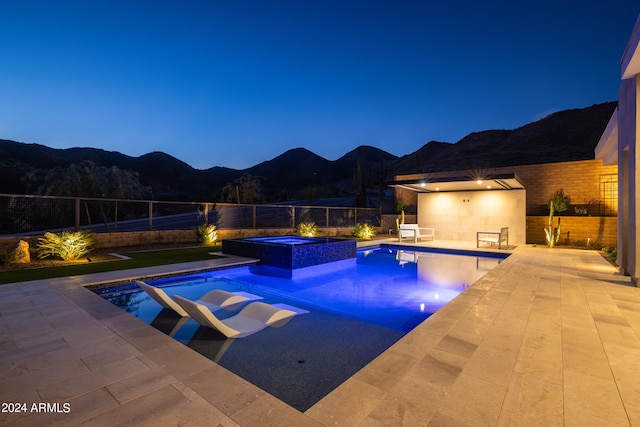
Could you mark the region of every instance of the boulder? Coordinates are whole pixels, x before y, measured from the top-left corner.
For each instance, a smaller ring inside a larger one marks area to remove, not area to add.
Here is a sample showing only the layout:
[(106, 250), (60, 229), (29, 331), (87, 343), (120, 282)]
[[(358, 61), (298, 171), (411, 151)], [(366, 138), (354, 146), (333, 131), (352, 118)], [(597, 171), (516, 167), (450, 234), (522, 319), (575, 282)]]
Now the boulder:
[(28, 242), (24, 241), (25, 240), (20, 240), (14, 252), (14, 263), (30, 263), (30, 257), (29, 246)]

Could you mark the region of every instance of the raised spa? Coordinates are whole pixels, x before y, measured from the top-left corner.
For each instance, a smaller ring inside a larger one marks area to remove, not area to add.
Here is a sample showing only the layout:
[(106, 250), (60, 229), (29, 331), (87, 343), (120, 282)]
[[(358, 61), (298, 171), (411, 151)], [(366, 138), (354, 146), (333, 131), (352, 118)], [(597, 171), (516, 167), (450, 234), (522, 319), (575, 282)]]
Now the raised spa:
[(277, 236), (273, 237), (261, 237), (234, 239), (227, 239), (222, 241), (222, 253), (261, 259), (260, 264), (287, 269), (297, 269), (356, 257), (356, 241), (352, 240), (332, 238), (318, 238), (294, 236)]

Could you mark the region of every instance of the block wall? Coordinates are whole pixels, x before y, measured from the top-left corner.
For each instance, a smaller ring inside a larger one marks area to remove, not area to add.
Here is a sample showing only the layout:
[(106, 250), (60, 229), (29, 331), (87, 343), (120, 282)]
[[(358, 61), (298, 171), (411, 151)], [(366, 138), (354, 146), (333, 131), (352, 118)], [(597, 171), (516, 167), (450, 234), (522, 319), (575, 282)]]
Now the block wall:
[[(553, 222), (554, 228), (557, 227), (557, 219), (561, 218), (561, 232), (559, 244), (563, 245), (568, 244), (584, 242), (589, 238), (591, 243), (598, 243), (604, 246), (617, 247), (617, 224), (618, 222), (616, 217), (603, 217), (563, 216), (565, 217), (555, 217)], [(527, 222), (527, 243), (534, 244), (546, 244), (546, 238), (544, 229), (548, 227), (548, 216), (528, 216), (526, 220)]]
[(97, 248), (125, 247), (150, 244), (167, 243), (191, 243), (197, 244), (197, 238), (194, 230), (164, 230), (162, 231), (130, 232), (114, 233), (99, 233), (93, 234), (97, 241)]
[[(414, 191), (402, 188), (395, 188), (395, 196), (396, 200), (401, 199), (405, 207), (405, 213), (416, 214), (417, 201), (417, 197), (418, 193)], [(400, 176), (401, 180), (406, 176)], [(395, 177), (397, 179), (400, 177)]]
[(527, 191), (527, 211), (530, 212), (540, 205), (547, 205), (549, 200), (558, 189), (563, 188), (565, 195), (570, 196), (572, 204), (583, 204), (591, 200), (602, 200), (600, 184), (600, 177), (604, 175), (613, 175), (617, 177), (617, 166), (603, 166), (601, 159), (584, 161), (554, 163), (535, 165), (518, 166), (511, 168), (501, 168), (495, 173), (515, 173), (522, 181)]
[[(199, 244), (194, 230), (164, 230), (160, 231), (125, 232), (115, 233), (94, 233), (97, 243), (96, 248), (110, 248), (138, 246), (156, 244), (187, 243)], [(291, 229), (220, 229), (218, 233), (218, 240), (243, 237), (288, 235), (295, 234), (295, 230)], [(20, 240), (26, 240), (32, 250), (37, 247), (39, 236), (27, 236), (25, 237), (14, 237), (0, 238), (0, 250), (14, 249)], [(352, 227), (320, 227), (320, 235), (328, 237), (343, 236), (350, 236)], [(395, 218), (392, 223), (395, 230)], [(376, 230), (380, 234), (380, 229)]]

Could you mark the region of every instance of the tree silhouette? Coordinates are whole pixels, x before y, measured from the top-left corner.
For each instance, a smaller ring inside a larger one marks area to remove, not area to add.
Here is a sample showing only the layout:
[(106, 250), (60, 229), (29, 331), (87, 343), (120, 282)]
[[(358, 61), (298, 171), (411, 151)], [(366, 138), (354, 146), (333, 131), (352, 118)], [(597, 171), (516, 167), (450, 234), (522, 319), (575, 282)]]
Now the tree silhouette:
[(50, 170), (37, 194), (63, 196), (132, 199), (147, 199), (152, 197), (150, 188), (142, 185), (137, 172), (119, 169), (116, 165), (109, 168), (97, 165), (91, 161), (84, 161), (78, 164), (74, 163), (67, 167), (56, 167)]
[(241, 177), (226, 185), (223, 189), (222, 194), (224, 199), (229, 202), (252, 204), (259, 203), (262, 199), (262, 195), (263, 187), (261, 183), (261, 178), (247, 173), (244, 173)]
[[(150, 199), (152, 195), (151, 189), (141, 184), (138, 173), (133, 171), (120, 169), (115, 166), (109, 168), (97, 165), (91, 161), (84, 161), (78, 164), (74, 163), (67, 167), (55, 167), (49, 171), (37, 193), (43, 195), (102, 198), (139, 200), (143, 199)], [(89, 202), (85, 201), (85, 211), (90, 224), (92, 216), (97, 216), (103, 221), (106, 227), (111, 218), (117, 216), (124, 216), (134, 213), (121, 210), (116, 216), (117, 205), (112, 202)], [(67, 210), (65, 201), (47, 201), (50, 212), (58, 210)]]

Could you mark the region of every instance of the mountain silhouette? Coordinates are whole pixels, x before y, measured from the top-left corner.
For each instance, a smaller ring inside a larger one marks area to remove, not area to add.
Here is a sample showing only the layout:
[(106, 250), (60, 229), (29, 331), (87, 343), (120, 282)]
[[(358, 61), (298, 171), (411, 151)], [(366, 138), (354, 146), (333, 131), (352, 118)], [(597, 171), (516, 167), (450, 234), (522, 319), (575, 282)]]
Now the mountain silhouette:
[(397, 174), (406, 173), (438, 172), (445, 171), (560, 162), (593, 159), (595, 148), (617, 104), (613, 101), (581, 109), (566, 110), (554, 113), (542, 119), (513, 130), (488, 130), (469, 134), (455, 144), (450, 144), (431, 141), (413, 153), (402, 157), (396, 162), (393, 172)]
[(83, 161), (91, 161), (98, 166), (136, 172), (142, 184), (150, 188), (155, 200), (207, 201), (223, 201), (223, 188), (246, 174), (259, 178), (263, 188), (263, 202), (274, 202), (298, 199), (312, 200), (323, 197), (356, 197), (366, 191), (381, 193), (387, 180), (398, 174), (421, 173), (593, 159), (595, 148), (616, 106), (617, 102), (609, 102), (584, 108), (561, 111), (513, 130), (487, 130), (469, 134), (456, 143), (431, 141), (412, 153), (398, 157), (372, 146), (360, 146), (334, 161), (328, 160), (304, 148), (293, 148), (274, 158), (243, 170), (215, 166), (205, 170), (195, 169), (186, 163), (165, 153), (155, 152), (136, 157), (96, 148), (53, 149), (42, 145), (0, 139), (0, 193), (27, 194), (37, 193), (47, 173), (53, 168), (64, 168)]

